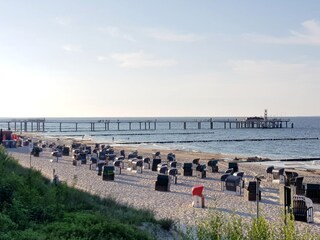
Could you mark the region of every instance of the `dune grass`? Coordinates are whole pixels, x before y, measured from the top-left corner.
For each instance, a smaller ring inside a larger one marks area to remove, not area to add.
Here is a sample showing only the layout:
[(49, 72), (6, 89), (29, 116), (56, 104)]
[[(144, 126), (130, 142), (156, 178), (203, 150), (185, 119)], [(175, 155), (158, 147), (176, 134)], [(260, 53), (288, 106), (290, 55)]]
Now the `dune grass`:
[(21, 166), (0, 146), (0, 239), (72, 239), (154, 239), (147, 231), (138, 228), (145, 222), (155, 224), (159, 224), (168, 230), (173, 222), (167, 219), (159, 221), (154, 219), (154, 215), (151, 211), (134, 209), (129, 206), (119, 204), (111, 198), (104, 199), (73, 188), (69, 187), (64, 184), (54, 184), (48, 179), (42, 176), (40, 172), (32, 169), (28, 169)]
[(216, 210), (212, 210), (210, 217), (202, 221), (196, 222), (194, 226), (187, 226), (185, 231), (180, 231), (183, 236), (183, 239), (190, 240), (267, 240), (320, 240), (320, 235), (311, 233), (310, 229), (312, 226), (297, 229), (293, 216), (289, 214), (283, 215), (282, 219), (278, 221), (268, 221), (265, 217), (253, 218), (252, 221), (243, 221), (241, 216), (235, 214), (229, 215), (225, 215), (220, 211)]

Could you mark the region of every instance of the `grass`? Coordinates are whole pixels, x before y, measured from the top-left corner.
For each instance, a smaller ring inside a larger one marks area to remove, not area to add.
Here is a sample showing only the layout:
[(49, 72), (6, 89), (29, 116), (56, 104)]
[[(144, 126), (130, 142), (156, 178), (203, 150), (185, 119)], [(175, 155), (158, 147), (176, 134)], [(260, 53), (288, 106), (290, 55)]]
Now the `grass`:
[[(180, 232), (184, 239), (189, 240), (193, 239), (206, 240), (320, 240), (320, 236), (317, 234), (311, 234), (309, 228), (297, 231), (296, 229), (295, 222), (292, 215), (283, 215), (283, 220), (276, 222), (267, 221), (265, 217), (253, 218), (251, 222), (242, 222), (241, 216), (233, 214), (231, 215), (224, 215), (219, 211), (213, 210), (209, 218), (203, 221), (196, 223), (195, 226), (188, 226), (184, 232)], [(286, 216), (286, 225), (284, 220)]]
[(141, 224), (147, 222), (153, 224), (158, 224), (165, 229), (170, 229), (173, 223), (171, 219), (155, 220), (153, 212), (146, 210), (138, 210), (128, 206), (119, 204), (111, 198), (103, 198), (69, 187), (64, 184), (54, 185), (38, 171), (24, 168), (8, 155), (4, 149), (0, 146), (0, 239), (40, 239), (93, 239), (97, 240), (102, 239), (154, 239), (147, 231), (140, 229)]

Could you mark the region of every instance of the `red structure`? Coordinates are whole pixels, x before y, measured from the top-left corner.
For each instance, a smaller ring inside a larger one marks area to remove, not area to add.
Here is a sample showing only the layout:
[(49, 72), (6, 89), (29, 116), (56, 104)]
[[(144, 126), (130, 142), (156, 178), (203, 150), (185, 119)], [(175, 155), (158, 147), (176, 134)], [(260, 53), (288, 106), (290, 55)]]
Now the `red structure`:
[(197, 185), (192, 188), (192, 200), (193, 198), (192, 206), (195, 207), (200, 208), (204, 208), (205, 206), (204, 201), (204, 197), (202, 193), (204, 189), (204, 186), (202, 185)]

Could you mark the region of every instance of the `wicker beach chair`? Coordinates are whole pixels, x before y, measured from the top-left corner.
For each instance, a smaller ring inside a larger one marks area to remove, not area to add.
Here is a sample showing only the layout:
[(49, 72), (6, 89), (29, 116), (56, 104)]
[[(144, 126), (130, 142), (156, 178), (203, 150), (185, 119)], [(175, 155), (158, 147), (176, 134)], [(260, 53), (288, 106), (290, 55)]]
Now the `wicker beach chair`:
[(303, 221), (308, 223), (313, 222), (313, 204), (312, 200), (306, 197), (302, 196), (294, 195), (293, 198), (293, 203), (292, 212), (296, 221)]

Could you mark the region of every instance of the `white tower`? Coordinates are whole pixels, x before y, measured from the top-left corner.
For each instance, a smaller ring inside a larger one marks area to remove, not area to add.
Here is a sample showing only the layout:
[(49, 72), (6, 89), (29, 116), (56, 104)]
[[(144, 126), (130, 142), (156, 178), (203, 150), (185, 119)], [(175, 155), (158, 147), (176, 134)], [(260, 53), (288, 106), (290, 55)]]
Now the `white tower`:
[(268, 117), (268, 110), (266, 108), (264, 111), (264, 120), (267, 121)]

